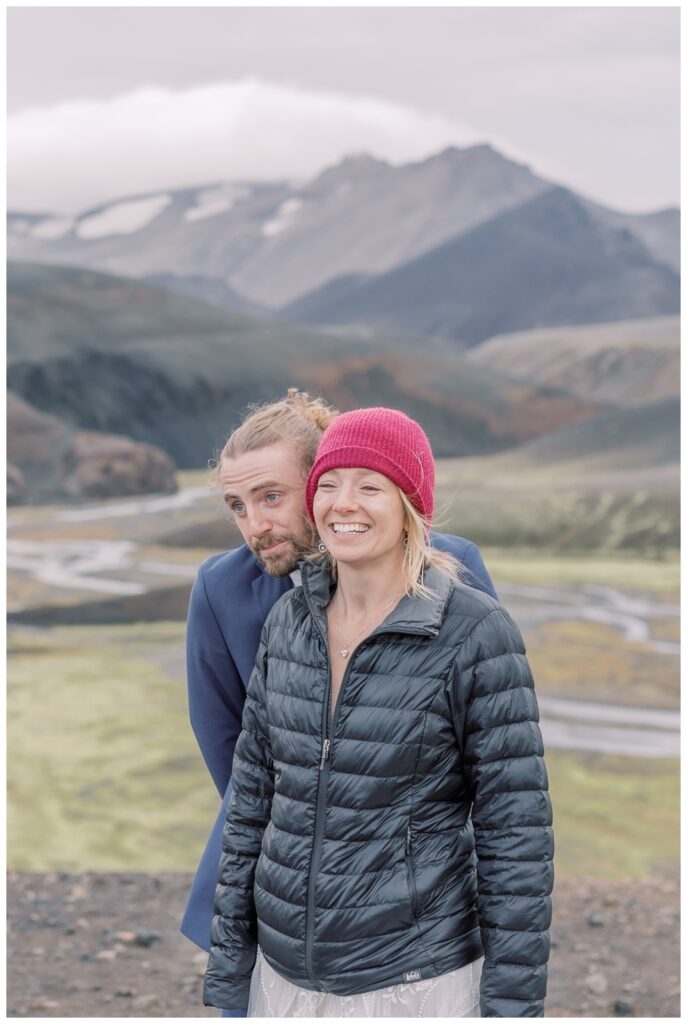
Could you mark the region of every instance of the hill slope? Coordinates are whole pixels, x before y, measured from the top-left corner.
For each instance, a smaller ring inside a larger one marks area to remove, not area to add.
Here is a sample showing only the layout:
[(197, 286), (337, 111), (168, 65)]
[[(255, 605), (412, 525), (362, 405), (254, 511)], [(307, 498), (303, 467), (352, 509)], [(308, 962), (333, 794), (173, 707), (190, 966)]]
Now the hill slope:
[(601, 406), (569, 396), (560, 390), (519, 383), (461, 359), (441, 343), (422, 346), (414, 336), (363, 332), (348, 328), (327, 331), (299, 328), (232, 313), (134, 281), (74, 268), (11, 264), (8, 271), (8, 381), (11, 388), (42, 412), (57, 416), (77, 428), (123, 434), (161, 446), (181, 466), (199, 466), (216, 450), (249, 402), (272, 400), (294, 384), (320, 394), (342, 409), (377, 404), (397, 406), (422, 421), (439, 455), (497, 451), (545, 433), (561, 423), (576, 422), (600, 412)]
[(173, 464), (167, 455), (154, 446), (134, 442), (123, 436), (76, 430), (62, 420), (37, 410), (10, 390), (7, 396), (7, 448), (8, 470), (8, 496), (10, 503), (51, 502), (58, 500), (91, 499), (125, 495), (174, 492), (176, 488)]
[(470, 361), (518, 379), (562, 388), (581, 397), (622, 405), (648, 402), (679, 394), (680, 384), (680, 322), (677, 316), (605, 324), (541, 329), (498, 336), (490, 339), (471, 349), (467, 355)]
[(398, 327), (453, 339), (468, 347), (495, 335), (545, 325), (592, 323), (676, 313), (679, 308), (679, 277), (665, 265), (654, 260), (644, 245), (629, 230), (610, 226), (567, 189), (553, 188), (393, 271), (361, 283), (349, 280), (337, 291), (335, 284), (300, 300), (282, 311), (289, 320), (307, 323), (363, 323), (378, 327)]
[(624, 409), (616, 409), (582, 423), (566, 426), (546, 436), (525, 444), (511, 455), (516, 462), (539, 466), (577, 461), (584, 462), (598, 470), (605, 466), (615, 469), (647, 469), (663, 466), (678, 466), (680, 458), (680, 401), (676, 396)]

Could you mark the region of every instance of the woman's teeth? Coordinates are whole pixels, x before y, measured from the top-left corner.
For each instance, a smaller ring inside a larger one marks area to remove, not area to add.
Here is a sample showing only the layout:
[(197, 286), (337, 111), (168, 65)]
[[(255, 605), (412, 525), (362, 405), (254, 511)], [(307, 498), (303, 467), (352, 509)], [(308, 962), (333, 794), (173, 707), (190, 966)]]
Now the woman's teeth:
[(361, 524), (332, 524), (332, 529), (337, 533), (361, 533), (366, 532), (369, 528), (368, 526)]

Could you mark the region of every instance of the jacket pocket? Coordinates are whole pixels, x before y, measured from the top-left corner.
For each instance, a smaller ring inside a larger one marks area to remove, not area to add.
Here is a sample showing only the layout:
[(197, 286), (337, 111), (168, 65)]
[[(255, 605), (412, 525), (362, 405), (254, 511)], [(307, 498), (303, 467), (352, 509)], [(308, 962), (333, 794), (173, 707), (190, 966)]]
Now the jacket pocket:
[(417, 905), (417, 894), (415, 876), (412, 854), (412, 838), (410, 825), (408, 825), (406, 830), (405, 841), (405, 862), (410, 900), (411, 913), (414, 919), (416, 915)]

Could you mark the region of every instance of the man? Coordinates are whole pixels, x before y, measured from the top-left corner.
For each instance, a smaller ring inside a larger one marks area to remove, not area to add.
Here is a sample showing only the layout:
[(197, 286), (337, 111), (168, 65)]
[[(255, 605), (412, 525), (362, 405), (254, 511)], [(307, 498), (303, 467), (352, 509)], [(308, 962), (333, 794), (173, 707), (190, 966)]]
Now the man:
[[(224, 499), (245, 542), (240, 548), (210, 557), (200, 568), (190, 599), (187, 635), (187, 662), (189, 705), (192, 726), (211, 775), (223, 802), (194, 879), (180, 931), (202, 948), (208, 950), (224, 823), (231, 791), (230, 778), (234, 748), (240, 732), (243, 704), (264, 621), (277, 598), (299, 582), (298, 563), (317, 545), (317, 538), (307, 517), (304, 492), (306, 478), (314, 459), (322, 432), (337, 413), (323, 402), (291, 388), (286, 398), (251, 412), (228, 439), (219, 459), (218, 478)], [(495, 597), (493, 585), (477, 547), (466, 539), (433, 533), (431, 544), (454, 555), (462, 563), (464, 582)]]

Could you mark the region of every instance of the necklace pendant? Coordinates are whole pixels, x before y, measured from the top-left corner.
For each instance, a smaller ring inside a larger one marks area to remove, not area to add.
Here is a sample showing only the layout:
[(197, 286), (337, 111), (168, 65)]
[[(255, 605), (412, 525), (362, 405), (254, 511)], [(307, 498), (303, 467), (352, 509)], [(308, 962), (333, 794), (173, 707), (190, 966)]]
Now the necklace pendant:
[(339, 654), (340, 652), (341, 657), (345, 659), (348, 655), (349, 653), (349, 649), (347, 645), (342, 648), (341, 648)]

